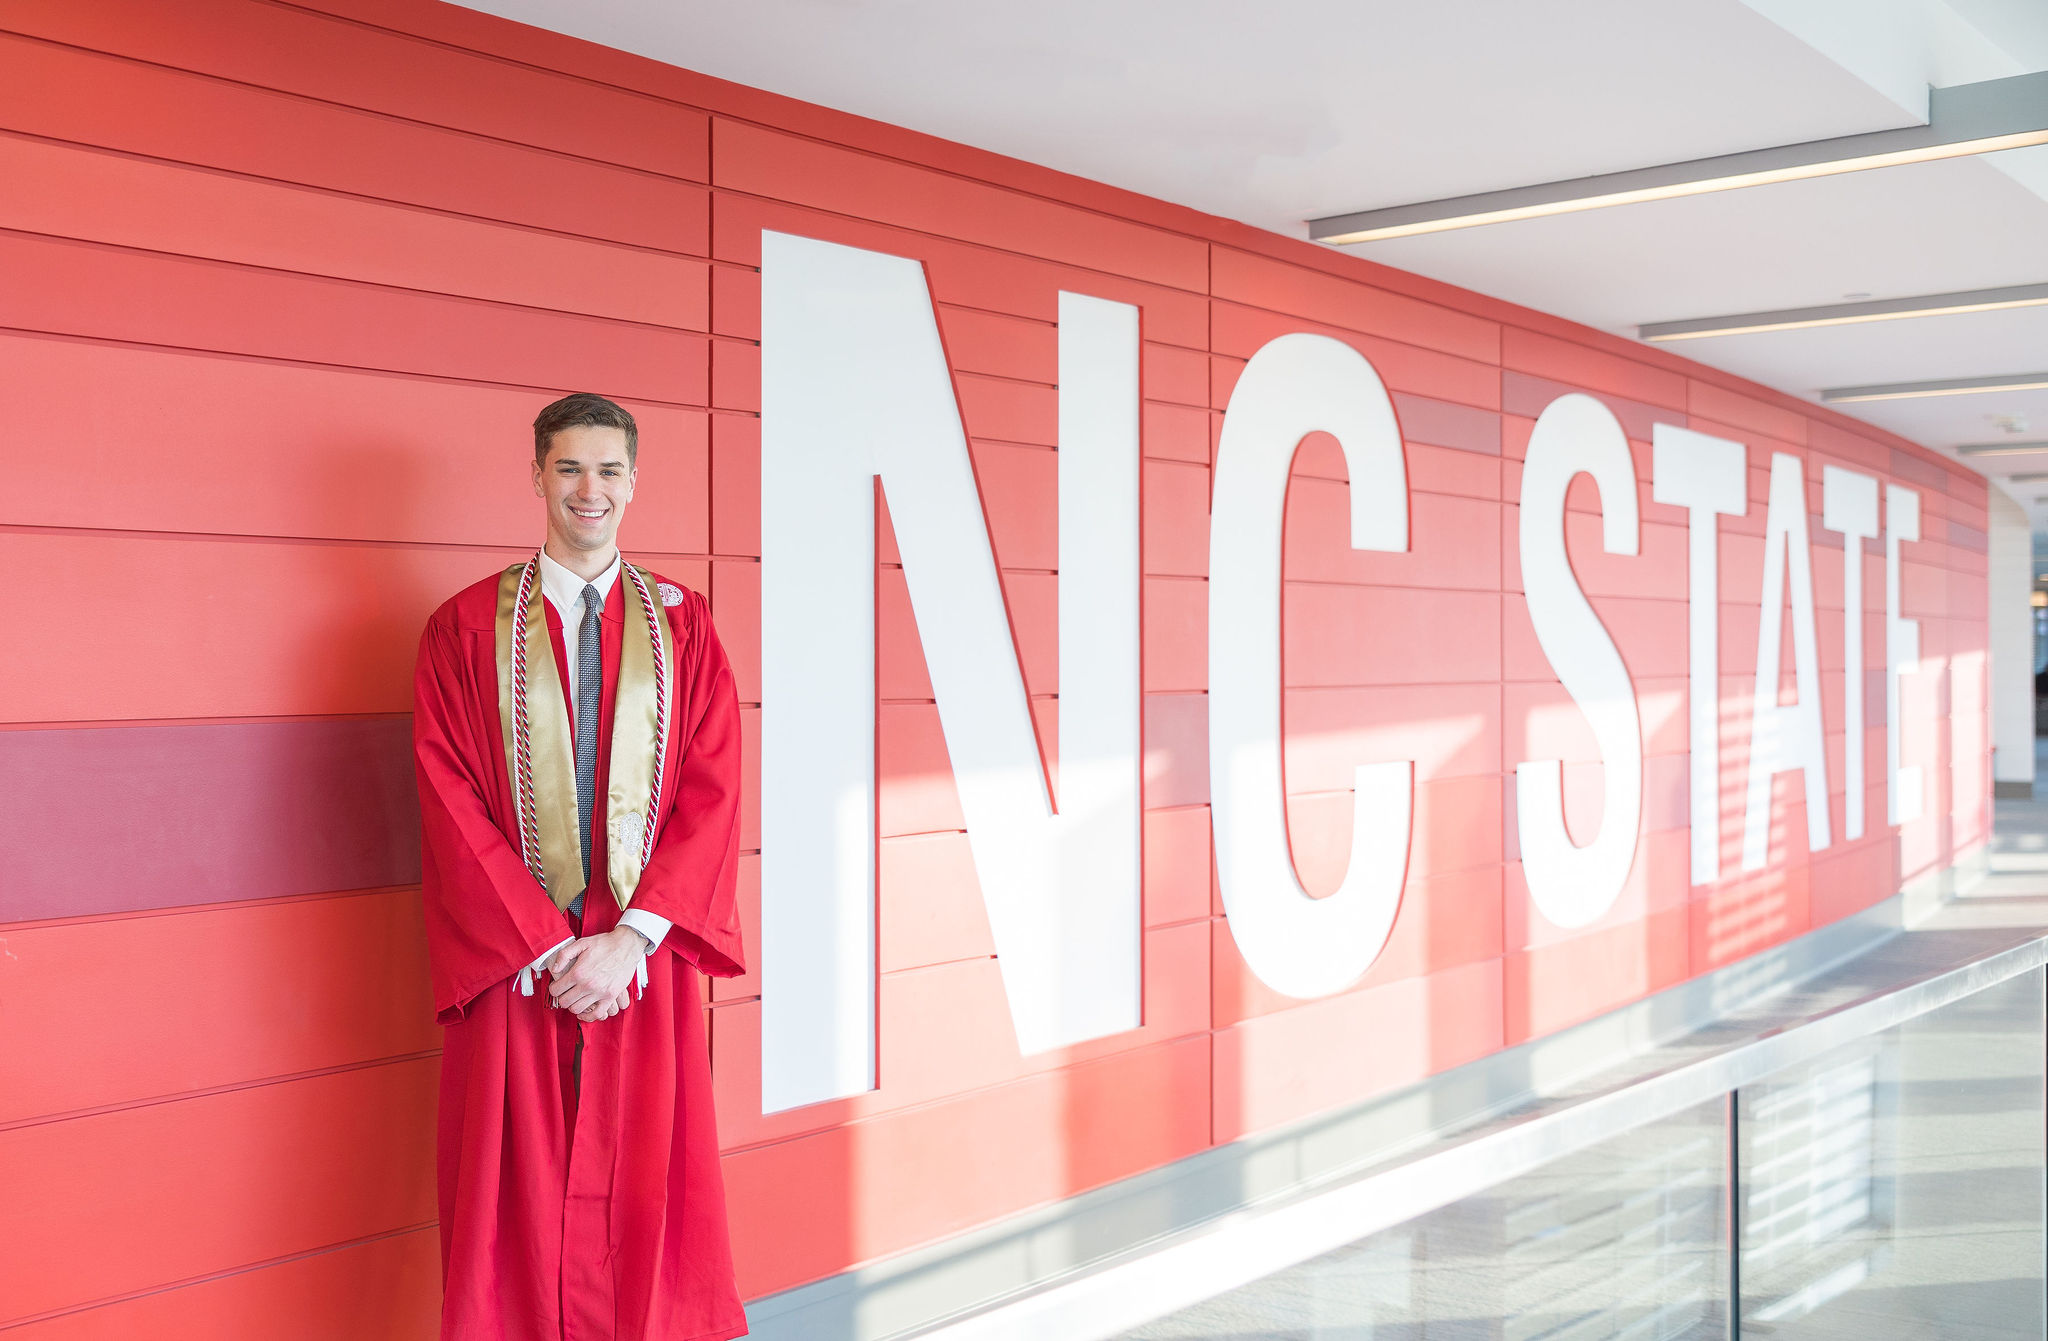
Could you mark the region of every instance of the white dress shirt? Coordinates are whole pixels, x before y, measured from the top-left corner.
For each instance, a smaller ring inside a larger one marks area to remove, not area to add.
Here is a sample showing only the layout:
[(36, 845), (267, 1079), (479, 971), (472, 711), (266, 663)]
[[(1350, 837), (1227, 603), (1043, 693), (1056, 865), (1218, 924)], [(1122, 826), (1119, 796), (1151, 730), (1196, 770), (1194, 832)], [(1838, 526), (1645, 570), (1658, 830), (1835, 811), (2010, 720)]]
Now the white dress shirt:
[[(577, 642), (583, 616), (583, 590), (586, 585), (594, 587), (599, 613), (620, 573), (621, 558), (616, 552), (612, 563), (600, 574), (587, 582), (542, 551), (538, 566), (543, 594), (555, 609), (562, 626), (567, 674), (564, 688), (571, 721), (575, 720), (579, 694)], [(644, 935), (651, 948), (659, 946), (673, 924), (670, 920), (646, 910), (629, 908), (622, 911), (618, 923)], [(521, 994), (532, 995), (532, 974), (574, 937), (568, 938), (552, 947), (518, 975)], [(646, 978), (644, 963), (637, 976), (640, 987), (644, 989)]]

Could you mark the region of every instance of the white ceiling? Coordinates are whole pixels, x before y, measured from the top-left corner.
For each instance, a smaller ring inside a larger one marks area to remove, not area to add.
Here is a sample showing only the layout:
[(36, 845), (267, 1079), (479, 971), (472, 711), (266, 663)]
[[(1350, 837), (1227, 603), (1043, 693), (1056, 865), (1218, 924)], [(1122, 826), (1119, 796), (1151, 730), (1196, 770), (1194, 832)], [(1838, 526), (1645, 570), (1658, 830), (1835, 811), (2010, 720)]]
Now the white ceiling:
[[(1254, 7), (1237, 0), (1040, 0), (1030, 7), (937, 0), (467, 0), (472, 7), (740, 82), (961, 141), (1298, 237), (1308, 218), (1909, 124), (1925, 119), (1925, 89), (2048, 68), (2048, 0), (1268, 0)], [(1631, 336), (1638, 323), (2048, 281), (2048, 147), (2043, 148), (1386, 241), (1352, 249), (1376, 260)], [(1675, 351), (1811, 400), (1822, 387), (2048, 370), (2048, 308), (1684, 341)], [(1857, 404), (1843, 410), (1938, 448), (2002, 438), (1996, 416), (2025, 417), (2023, 440), (2048, 439), (2048, 391)], [(1995, 474), (2048, 470), (2047, 452), (1973, 463)], [(2016, 486), (2039, 532), (2048, 529), (2048, 487)]]

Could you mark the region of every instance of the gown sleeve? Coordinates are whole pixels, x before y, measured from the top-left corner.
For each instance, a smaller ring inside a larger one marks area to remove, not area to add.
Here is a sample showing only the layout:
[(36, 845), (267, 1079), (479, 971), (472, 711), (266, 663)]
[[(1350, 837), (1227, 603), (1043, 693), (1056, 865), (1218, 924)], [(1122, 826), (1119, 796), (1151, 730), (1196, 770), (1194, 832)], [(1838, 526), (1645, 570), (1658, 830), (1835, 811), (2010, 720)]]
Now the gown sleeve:
[(741, 782), (741, 731), (736, 689), (728, 660), (713, 628), (707, 603), (695, 592), (686, 592), (687, 628), (678, 639), (677, 703), (684, 709), (671, 749), (681, 756), (663, 824), (630, 905), (668, 919), (673, 926), (654, 953), (677, 952), (708, 976), (731, 977), (745, 972), (736, 896)]
[(484, 751), (492, 743), (478, 738), (477, 716), (465, 701), (465, 668), (459, 634), (448, 620), (436, 617), (423, 633), (416, 670), (413, 739), (422, 828), (422, 885), (436, 1016), (444, 1025), (460, 1020), (472, 999), (492, 985), (512, 978), (563, 938), (569, 926), (491, 816), (485, 797)]

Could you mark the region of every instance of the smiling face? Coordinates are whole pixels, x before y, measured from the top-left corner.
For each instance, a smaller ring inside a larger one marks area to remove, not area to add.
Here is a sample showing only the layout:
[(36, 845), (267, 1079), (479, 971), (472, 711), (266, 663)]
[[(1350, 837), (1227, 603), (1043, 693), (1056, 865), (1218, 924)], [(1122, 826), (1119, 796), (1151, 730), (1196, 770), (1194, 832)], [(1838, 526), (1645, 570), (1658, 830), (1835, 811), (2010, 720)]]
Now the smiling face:
[(627, 503), (632, 499), (637, 473), (628, 456), (624, 430), (604, 426), (576, 426), (554, 432), (546, 460), (533, 466), (533, 483), (536, 494), (546, 502), (549, 554), (575, 571), (598, 559), (608, 563)]

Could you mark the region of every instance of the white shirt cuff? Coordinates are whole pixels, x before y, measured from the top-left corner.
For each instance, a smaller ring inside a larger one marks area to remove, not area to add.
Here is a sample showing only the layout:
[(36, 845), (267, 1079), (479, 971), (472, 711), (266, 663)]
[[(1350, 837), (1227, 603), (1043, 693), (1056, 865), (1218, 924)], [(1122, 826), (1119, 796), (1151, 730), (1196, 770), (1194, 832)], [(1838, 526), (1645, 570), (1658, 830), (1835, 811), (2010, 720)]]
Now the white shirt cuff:
[[(659, 946), (673, 924), (670, 920), (645, 910), (628, 908), (620, 913), (619, 925), (629, 927), (648, 938), (651, 950)], [(646, 961), (644, 957), (636, 971), (636, 1000), (642, 996), (648, 983)]]
[(646, 910), (629, 908), (622, 911), (619, 918), (619, 925), (630, 927), (646, 937), (652, 949), (659, 947), (672, 925), (670, 920)]
[(522, 996), (533, 996), (534, 975), (543, 968), (548, 960), (559, 950), (573, 942), (575, 938), (571, 936), (559, 942), (526, 966), (521, 969), (517, 977), (518, 990)]

